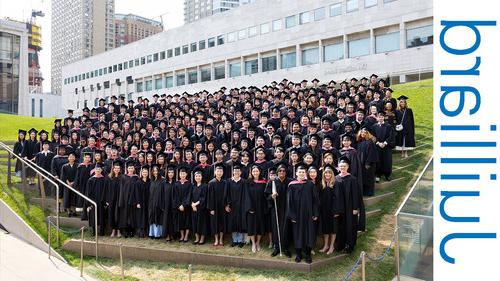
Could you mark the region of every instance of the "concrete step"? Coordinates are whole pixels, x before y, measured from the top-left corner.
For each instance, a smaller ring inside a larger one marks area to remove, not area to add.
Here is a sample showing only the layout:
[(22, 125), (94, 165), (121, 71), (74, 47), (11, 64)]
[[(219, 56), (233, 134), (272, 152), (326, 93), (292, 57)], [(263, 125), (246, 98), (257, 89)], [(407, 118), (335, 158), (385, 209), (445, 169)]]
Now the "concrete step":
[[(61, 226), (65, 226), (73, 228), (80, 228), (84, 226), (87, 227), (89, 227), (88, 221), (83, 221), (78, 217), (64, 217), (60, 216), (59, 219), (59, 223)], [(53, 217), (51, 219), (55, 224), (56, 219), (57, 218)]]
[[(45, 207), (46, 209), (55, 210), (56, 206), (56, 200), (52, 198), (45, 198)], [(42, 206), (43, 200), (42, 198), (32, 198), (29, 200), (31, 204), (35, 205)]]
[(403, 180), (404, 182), (405, 177), (401, 177), (399, 178), (393, 179), (390, 181), (385, 181), (375, 184), (375, 189), (378, 190), (384, 190), (388, 188), (395, 187), (393, 186), (400, 184)]
[(387, 193), (386, 193), (370, 197), (365, 197), (363, 198), (365, 207), (368, 207), (376, 204), (386, 199), (395, 194), (394, 192), (389, 192)]
[(382, 210), (380, 209), (376, 209), (374, 210), (368, 211), (366, 212), (366, 216), (367, 218), (374, 217), (382, 213)]

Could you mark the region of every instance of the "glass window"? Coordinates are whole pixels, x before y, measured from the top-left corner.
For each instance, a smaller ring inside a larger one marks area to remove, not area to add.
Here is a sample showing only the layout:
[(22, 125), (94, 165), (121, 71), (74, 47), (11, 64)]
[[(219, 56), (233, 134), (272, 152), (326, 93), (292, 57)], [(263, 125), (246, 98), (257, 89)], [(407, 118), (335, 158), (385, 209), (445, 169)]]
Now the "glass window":
[(324, 46), (324, 60), (325, 62), (343, 59), (344, 55), (344, 52), (343, 43), (339, 43), (337, 44), (333, 44)]
[[(140, 59), (135, 59), (135, 66), (139, 66), (140, 64)], [(106, 70), (106, 69), (105, 68), (105, 70)]]
[[(99, 76), (102, 76), (103, 70), (104, 69), (99, 69)], [(71, 82), (73, 82), (72, 80)]]
[(225, 35), (219, 35), (217, 38), (217, 45), (223, 45), (225, 42)]
[(173, 76), (169, 76), (165, 77), (165, 87), (168, 88), (172, 88), (174, 86), (173, 83)]
[(201, 40), (200, 42), (199, 40), (199, 50), (202, 50), (206, 48), (206, 42), (205, 40)]
[(131, 60), (127, 63), (129, 64), (129, 68), (130, 68), (134, 67), (134, 63), (133, 60)]
[(237, 35), (237, 33), (235, 32), (231, 32), (233, 33), (228, 33), (227, 36), (227, 42), (232, 42), (236, 41)]
[(310, 22), (311, 20), (311, 14), (308, 10), (308, 12), (304, 12), (299, 14), (299, 24), (305, 24)]
[(330, 17), (332, 17), (337, 16), (342, 14), (342, 3), (337, 3), (330, 6)]
[(261, 34), (265, 34), (270, 32), (270, 24), (268, 23), (264, 23), (266, 24), (261, 24), (260, 26)]
[(185, 75), (183, 72), (182, 74), (178, 74), (176, 75), (176, 79), (177, 81), (176, 86), (180, 86), (185, 85)]
[[(116, 72), (117, 70), (117, 65), (115, 65), (117, 64), (113, 65), (113, 72)], [(88, 80), (89, 76), (89, 73), (86, 73), (86, 77)]]
[(152, 61), (152, 55), (148, 55), (147, 58), (147, 63), (151, 63)]
[(273, 31), (277, 31), (282, 29), (282, 20), (280, 19), (276, 20), (275, 19), (272, 23), (272, 29)]
[(136, 85), (136, 92), (141, 93), (139, 92), (143, 92), (143, 82), (137, 82)]
[(426, 45), (433, 44), (433, 26), (431, 25), (427, 25), (429, 26), (425, 26), (406, 30), (407, 40), (406, 44), (407, 48), (409, 48)]
[(296, 16), (294, 15), (290, 16), (285, 18), (285, 27), (288, 28), (294, 27), (296, 24)]
[(155, 80), (155, 89), (162, 89), (163, 85), (162, 84), (162, 78), (158, 78), (156, 79)]
[(191, 43), (190, 48), (192, 49), (189, 51), (193, 52), (197, 51), (197, 43), (195, 42), (196, 43)]
[(387, 33), (389, 34), (379, 35), (375, 36), (375, 45), (376, 53), (381, 53), (388, 52), (401, 49), (400, 48), (400, 32), (398, 31), (399, 32)]
[(168, 50), (167, 51), (167, 58), (171, 58), (173, 55), (173, 51), (174, 50), (170, 49)]
[[(124, 62), (126, 63), (123, 63), (123, 67), (124, 69), (128, 69), (128, 62)], [(97, 69), (96, 72), (96, 77), (98, 74), (97, 73)]]
[(308, 65), (315, 64), (319, 63), (319, 50), (316, 46), (316, 48), (306, 49), (307, 50), (302, 50), (302, 65)]
[(225, 78), (225, 65), (220, 66), (214, 67), (214, 80), (223, 79)]
[(175, 54), (175, 56), (179, 56), (181, 53), (180, 47), (176, 47), (174, 52)]
[(147, 91), (151, 91), (152, 89), (152, 80), (146, 80), (145, 86), (146, 84), (145, 90)]
[(160, 60), (161, 60), (165, 59), (166, 55), (165, 51), (162, 51), (160, 54)]
[(189, 52), (189, 48), (188, 45), (184, 45), (183, 47), (182, 45), (182, 54), (187, 54)]
[(346, 5), (346, 11), (348, 12), (352, 12), (358, 10), (359, 7), (358, 0), (347, 0)]
[(364, 39), (360, 39), (349, 41), (348, 44), (348, 54), (349, 58), (357, 57), (367, 55), (371, 54), (370, 53), (370, 39), (368, 38), (362, 38)]
[(238, 33), (238, 39), (240, 40), (245, 39), (247, 34), (247, 30), (245, 28), (244, 30), (240, 30)]
[(256, 58), (255, 60), (247, 61), (245, 61), (245, 75), (253, 74), (258, 72), (258, 61)]
[(197, 72), (196, 70), (194, 71), (188, 72), (188, 84), (193, 84), (198, 82), (197, 77)]
[(160, 54), (156, 53), (154, 54), (153, 55), (153, 61), (155, 62), (159, 60), (159, 55)]
[(229, 75), (230, 77), (234, 77), (241, 76), (241, 63), (232, 63), (230, 64), (229, 65)]
[(253, 27), (248, 28), (248, 37), (253, 37), (257, 35), (258, 33), (257, 26), (253, 26)]
[(378, 0), (365, 0), (365, 4), (364, 2), (365, 8), (376, 6), (378, 4)]
[(211, 38), (209, 38), (208, 41), (208, 48), (214, 47), (215, 45), (215, 38), (213, 37)]
[(201, 78), (201, 82), (210, 81), (211, 79), (211, 71), (209, 67), (205, 67), (207, 68), (203, 68), (200, 70)]
[(146, 57), (142, 57), (141, 60), (141, 65), (144, 65), (146, 62)]
[(272, 56), (270, 57), (265, 57), (261, 58), (262, 70), (262, 72), (273, 71), (277, 69), (277, 63), (276, 56)]
[(319, 8), (314, 10), (314, 20), (317, 21), (321, 20), (325, 18), (325, 8), (323, 7)]

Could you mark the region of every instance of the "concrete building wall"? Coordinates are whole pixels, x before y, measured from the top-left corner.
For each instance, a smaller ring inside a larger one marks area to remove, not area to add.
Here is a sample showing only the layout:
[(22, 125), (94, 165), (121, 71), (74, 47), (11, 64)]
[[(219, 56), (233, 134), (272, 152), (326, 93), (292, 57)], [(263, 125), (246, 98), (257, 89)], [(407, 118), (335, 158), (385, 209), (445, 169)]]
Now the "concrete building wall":
[(62, 101), (62, 96), (53, 94), (49, 93), (31, 93), (27, 96), (26, 103), (27, 111), (24, 115), (35, 117), (65, 117), (66, 111), (61, 107)]
[[(342, 2), (340, 15), (330, 16), (330, 8), (337, 2), (330, 0), (319, 0), (289, 1), (271, 0), (261, 1), (200, 20), (153, 36), (117, 49), (66, 66), (63, 70), (66, 80), (90, 73), (89, 78), (66, 83), (63, 88), (63, 106), (80, 112), (86, 100), (88, 106), (92, 108), (95, 98), (121, 94), (126, 95), (127, 99), (139, 96), (150, 96), (155, 93), (168, 94), (200, 91), (204, 89), (211, 91), (218, 90), (222, 85), (228, 88), (253, 85), (261, 86), (274, 80), (288, 79), (297, 80), (318, 78), (324, 82), (368, 75), (372, 73), (394, 76), (432, 72), (432, 45), (410, 48), (406, 47), (408, 28), (432, 26), (432, 0), (397, 0), (389, 3), (379, 0), (376, 6), (365, 7), (365, 1), (359, 1), (356, 10), (348, 11), (346, 1)], [(377, 53), (376, 43), (379, 37), (385, 34), (396, 34), (400, 38), (395, 50)], [(350, 43), (359, 39), (369, 39), (369, 54), (349, 57)], [(204, 49), (191, 52), (182, 55), (182, 50), (201, 40), (208, 44), (208, 39), (217, 40), (222, 34), (225, 43)], [(325, 61), (324, 47), (335, 43), (343, 44), (342, 60)], [(173, 85), (177, 84), (178, 75), (187, 77), (189, 73), (197, 73), (197, 83), (165, 88), (166, 77), (173, 77)], [(281, 55), (296, 51), (296, 68), (281, 68)], [(277, 70), (262, 72), (262, 58), (276, 54)], [(302, 53), (312, 48), (318, 48), (318, 63), (303, 64)], [(258, 59), (258, 73), (245, 75), (245, 61)], [(229, 64), (240, 62), (241, 76), (229, 78)], [(112, 68), (132, 62), (133, 67), (100, 75), (100, 70)], [(225, 65), (225, 79), (214, 80), (214, 67)], [(210, 69), (211, 81), (201, 82), (200, 77), (204, 69)], [(244, 39), (228, 42), (229, 35), (235, 33), (238, 38), (241, 30), (246, 34)], [(323, 19), (315, 20), (315, 9), (326, 8)], [(294, 16), (297, 25), (286, 28), (287, 17)], [(164, 51), (167, 55), (164, 60), (148, 61), (156, 54), (161, 55)], [(95, 85), (109, 82), (109, 88), (96, 89)], [(163, 81), (161, 89), (155, 89), (155, 78)], [(275, 21), (281, 25), (281, 29), (273, 31), (272, 27)], [(174, 52), (178, 49), (181, 55), (168, 57), (169, 51)], [(143, 82), (143, 92), (138, 92), (136, 86)], [(149, 91), (146, 86), (149, 80), (154, 84)], [(250, 30), (257, 31), (255, 36), (248, 37)], [(132, 79), (132, 84), (125, 83), (128, 76)], [(309, 20), (304, 16), (304, 12), (309, 13)], [(305, 22), (300, 24), (300, 18)]]

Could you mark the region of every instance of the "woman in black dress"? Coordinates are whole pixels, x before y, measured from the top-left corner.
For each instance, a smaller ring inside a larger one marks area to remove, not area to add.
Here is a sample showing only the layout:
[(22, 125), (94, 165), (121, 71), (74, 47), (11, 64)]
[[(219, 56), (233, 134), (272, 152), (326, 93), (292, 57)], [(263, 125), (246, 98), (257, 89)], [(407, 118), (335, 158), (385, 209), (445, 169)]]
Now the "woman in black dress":
[(149, 237), (155, 239), (162, 237), (163, 233), (162, 225), (163, 221), (164, 207), (164, 192), (166, 185), (165, 179), (161, 175), (159, 165), (153, 164), (151, 171), (151, 183), (149, 191), (148, 214)]
[(396, 129), (396, 150), (401, 151), (402, 153), (402, 157), (404, 158), (408, 157), (408, 150), (415, 150), (415, 131), (414, 116), (411, 108), (408, 108), (407, 101), (409, 99), (407, 96), (401, 95), (398, 99), (399, 103), (398, 108), (396, 111), (397, 122)]
[[(37, 139), (37, 132), (39, 132), (35, 129), (33, 128), (28, 131), (29, 137), (24, 146), (21, 155), (24, 158), (33, 161), (35, 157), (35, 156), (40, 150)], [(32, 185), (34, 184), (34, 177), (36, 173), (31, 169), (30, 168), (26, 168), (26, 176), (29, 184)]]
[[(18, 138), (14, 146), (13, 152), (17, 155), (19, 156), (21, 155), (24, 148), (24, 146), (26, 142), (26, 131), (20, 129), (18, 132)], [(18, 159), (17, 158), (15, 169), (16, 175), (17, 177), (21, 177), (22, 167), (22, 162)]]
[(134, 220), (132, 225), (135, 229), (137, 234), (141, 238), (145, 236), (145, 230), (147, 226), (147, 211), (148, 213), (147, 204), (147, 195), (149, 191), (150, 184), (149, 175), (149, 166), (143, 166), (140, 171), (140, 178), (133, 187), (132, 194), (131, 203), (133, 210), (132, 215)]
[(121, 160), (113, 162), (111, 171), (109, 175), (109, 183), (108, 190), (106, 195), (106, 199), (108, 220), (109, 225), (112, 230), (111, 237), (121, 237), (121, 234), (118, 223), (118, 211), (117, 204), (120, 191), (120, 183), (123, 176), (121, 172), (122, 166)]
[(175, 232), (180, 234), (179, 242), (188, 242), (189, 233), (191, 226), (191, 192), (192, 186), (187, 178), (188, 172), (186, 167), (179, 167), (179, 180), (174, 184), (173, 189), (173, 197), (172, 199), (174, 211), (174, 223), (175, 221), (174, 230)]
[(339, 218), (342, 209), (341, 204), (341, 196), (340, 189), (336, 187), (335, 180), (334, 169), (330, 166), (326, 166), (323, 172), (322, 183), (322, 187), (319, 193), (320, 201), (320, 221), (321, 233), (323, 234), (324, 246), (319, 252), (326, 253), (329, 255), (333, 253), (334, 249), (334, 244), (339, 227)]
[(192, 231), (195, 235), (195, 239), (193, 242), (194, 245), (201, 245), (205, 243), (205, 237), (207, 234), (207, 220), (206, 199), (207, 185), (203, 183), (203, 172), (199, 169), (195, 169), (194, 174), (194, 183), (192, 186), (191, 202), (192, 214)]
[(165, 238), (167, 242), (171, 241), (174, 237), (173, 218), (173, 211), (175, 211), (172, 202), (173, 190), (173, 186), (175, 182), (175, 166), (169, 165), (166, 169), (166, 179), (164, 192), (163, 194), (164, 198), (163, 202), (164, 204), (163, 211), (164, 209), (163, 218), (163, 229)]
[(261, 178), (261, 169), (255, 165), (251, 169), (246, 192), (245, 193), (245, 197), (244, 210), (247, 215), (247, 231), (252, 243), (252, 252), (254, 253), (261, 250), (260, 243), (261, 238), (265, 231), (265, 223), (264, 219), (267, 212), (267, 201), (264, 193), (267, 182)]

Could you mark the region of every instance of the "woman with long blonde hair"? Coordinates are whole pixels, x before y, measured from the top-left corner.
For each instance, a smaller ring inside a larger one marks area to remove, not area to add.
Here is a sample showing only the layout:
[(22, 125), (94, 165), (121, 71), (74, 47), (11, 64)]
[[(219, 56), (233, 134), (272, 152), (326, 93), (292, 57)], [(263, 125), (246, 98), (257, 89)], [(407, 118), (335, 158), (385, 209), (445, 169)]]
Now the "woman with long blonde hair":
[(320, 201), (320, 228), (323, 235), (324, 247), (318, 251), (328, 255), (332, 254), (334, 250), (334, 244), (339, 225), (339, 215), (341, 208), (339, 208), (340, 197), (338, 188), (335, 188), (335, 181), (334, 168), (328, 165), (323, 169), (322, 180), (321, 179), (322, 185), (319, 193)]

